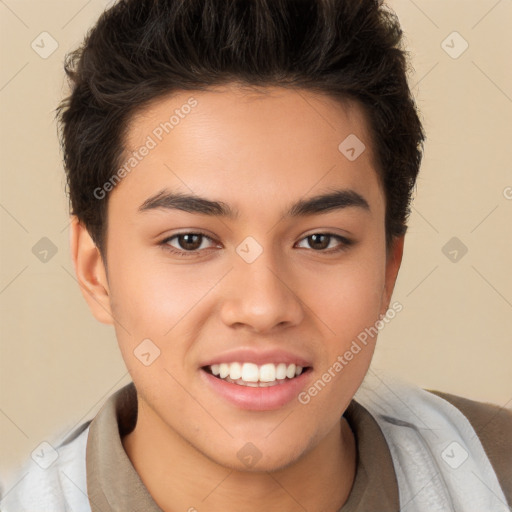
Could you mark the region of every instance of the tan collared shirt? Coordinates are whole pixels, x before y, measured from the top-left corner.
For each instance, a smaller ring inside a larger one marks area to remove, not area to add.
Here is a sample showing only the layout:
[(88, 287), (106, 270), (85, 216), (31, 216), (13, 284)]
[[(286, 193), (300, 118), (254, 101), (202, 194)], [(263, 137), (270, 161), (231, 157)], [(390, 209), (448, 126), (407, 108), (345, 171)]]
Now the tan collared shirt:
[[(137, 418), (137, 397), (135, 388), (132, 382), (111, 396), (91, 423), (86, 452), (87, 484), (89, 500), (92, 512), (136, 511), (161, 512), (135, 470), (122, 445), (122, 437), (134, 429)], [(354, 482), (348, 500), (339, 512), (377, 512), (399, 511), (398, 487), (390, 452), (379, 426), (368, 412), (353, 399), (344, 415), (355, 435), (357, 447), (357, 466)], [(495, 471), (508, 502), (512, 505), (512, 411), (446, 394), (434, 392), (455, 406), (468, 418), (479, 437)]]

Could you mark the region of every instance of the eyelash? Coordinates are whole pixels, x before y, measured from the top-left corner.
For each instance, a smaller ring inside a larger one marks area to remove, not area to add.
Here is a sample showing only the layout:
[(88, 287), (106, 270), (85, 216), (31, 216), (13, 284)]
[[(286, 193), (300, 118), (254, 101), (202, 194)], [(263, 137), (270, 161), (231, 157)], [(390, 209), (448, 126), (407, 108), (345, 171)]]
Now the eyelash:
[[(180, 257), (193, 257), (199, 255), (199, 252), (209, 249), (181, 250), (177, 249), (169, 245), (170, 241), (184, 235), (198, 235), (209, 240), (209, 241), (214, 242), (214, 241), (208, 234), (201, 232), (181, 232), (183, 233), (178, 233), (166, 238), (159, 244), (164, 250)], [(299, 242), (306, 240), (310, 237), (316, 235), (323, 235), (329, 237), (329, 244), (333, 238), (339, 241), (340, 243), (338, 247), (329, 249), (311, 250), (318, 253), (331, 254), (336, 254), (345, 251), (349, 246), (353, 245), (353, 241), (337, 234), (326, 232), (315, 232), (317, 233), (312, 233), (301, 239)]]

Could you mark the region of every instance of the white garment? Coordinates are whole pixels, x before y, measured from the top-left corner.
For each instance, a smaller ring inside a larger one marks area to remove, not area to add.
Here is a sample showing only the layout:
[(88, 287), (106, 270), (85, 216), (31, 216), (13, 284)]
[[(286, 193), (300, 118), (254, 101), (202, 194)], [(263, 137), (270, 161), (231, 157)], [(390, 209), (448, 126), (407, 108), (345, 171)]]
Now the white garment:
[[(398, 483), (401, 512), (510, 512), (495, 473), (477, 435), (469, 422), (459, 410), (440, 397), (387, 376), (370, 371), (354, 398), (374, 417), (382, 431), (390, 449)], [(9, 490), (5, 489), (5, 497), (0, 503), (0, 512), (91, 512), (87, 495), (86, 470), (86, 444), (89, 431), (88, 426), (75, 440), (57, 449), (58, 457), (52, 465), (44, 470), (32, 460), (18, 476), (19, 483)]]
[(92, 512), (87, 497), (86, 470), (86, 446), (89, 429), (89, 426), (68, 444), (55, 448), (58, 456), (51, 466), (44, 468), (55, 456), (55, 452), (48, 446), (44, 446), (33, 455), (38, 459), (38, 453), (42, 455), (40, 465), (31, 459), (18, 474), (10, 489), (6, 488), (3, 489), (5, 495), (0, 503), (0, 512)]
[(477, 435), (467, 418), (455, 407), (445, 400), (420, 388), (402, 382), (384, 373), (370, 370), (354, 398), (369, 411), (379, 425), (389, 446), (398, 482), (400, 512), (511, 512), (492, 466)]

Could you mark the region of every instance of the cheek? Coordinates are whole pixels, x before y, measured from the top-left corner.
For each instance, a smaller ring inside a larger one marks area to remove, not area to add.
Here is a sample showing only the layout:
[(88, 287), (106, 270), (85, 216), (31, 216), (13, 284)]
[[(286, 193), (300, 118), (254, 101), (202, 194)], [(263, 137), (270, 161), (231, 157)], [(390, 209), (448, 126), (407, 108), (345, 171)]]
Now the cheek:
[(213, 287), (222, 275), (214, 266), (172, 264), (166, 261), (164, 255), (159, 253), (159, 248), (151, 248), (151, 252), (158, 257), (148, 257), (148, 250), (137, 253), (137, 249), (124, 252), (121, 246), (112, 251), (112, 259), (118, 263), (111, 273), (111, 301), (118, 319), (126, 323), (132, 330), (146, 335), (153, 334), (161, 337), (175, 325), (198, 303), (208, 290)]
[(379, 318), (385, 281), (385, 252), (374, 247), (367, 251), (362, 251), (331, 271), (310, 279), (306, 295), (311, 298), (309, 304), (319, 320), (318, 323), (325, 334), (322, 346), (318, 352), (322, 354), (320, 363), (317, 367), (317, 379), (306, 392), (302, 402), (308, 408), (313, 417), (317, 414), (325, 414), (325, 410), (331, 410), (329, 421), (335, 422), (349, 402), (361, 383), (368, 369), (374, 351), (377, 332), (374, 327)]
[(347, 266), (344, 271), (315, 282), (323, 285), (323, 291), (319, 286), (311, 288), (310, 293), (312, 308), (319, 320), (317, 323), (323, 330), (322, 346), (318, 348), (319, 362), (315, 369), (315, 378), (299, 397), (299, 402), (309, 418), (324, 417), (324, 422), (319, 427), (318, 435), (323, 435), (336, 423), (360, 385), (368, 369), (375, 349), (376, 333), (374, 327), (380, 315), (382, 289), (384, 285), (383, 271), (377, 260), (374, 265), (361, 265)]
[[(171, 264), (162, 257), (149, 260), (147, 255), (138, 257), (136, 250), (125, 252), (120, 244), (111, 252), (112, 260), (119, 262), (112, 271), (110, 279), (111, 305), (116, 322), (115, 326), (118, 343), (124, 360), (134, 380), (154, 379), (162, 372), (161, 378), (170, 379), (164, 368), (176, 375), (183, 372), (183, 367), (187, 362), (189, 350), (202, 326), (210, 313), (210, 300), (209, 293), (219, 282), (225, 272), (220, 265), (202, 265), (190, 266)], [(155, 353), (158, 357), (146, 367), (139, 356), (141, 351), (145, 354), (150, 353), (149, 360), (153, 359)]]
[(340, 344), (339, 348), (355, 337), (363, 330), (377, 321), (379, 317), (385, 281), (385, 265), (381, 257), (365, 257), (361, 255), (357, 255), (338, 266), (334, 266), (327, 271), (320, 273), (311, 273), (306, 277), (303, 295), (306, 299), (306, 303), (329, 329), (330, 333)]

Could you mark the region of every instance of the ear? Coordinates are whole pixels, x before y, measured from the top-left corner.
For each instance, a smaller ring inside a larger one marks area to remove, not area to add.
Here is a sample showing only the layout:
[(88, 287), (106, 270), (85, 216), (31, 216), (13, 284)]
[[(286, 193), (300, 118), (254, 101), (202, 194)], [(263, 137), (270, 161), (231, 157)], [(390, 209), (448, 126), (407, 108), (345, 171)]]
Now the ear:
[(405, 235), (394, 238), (387, 252), (386, 261), (385, 284), (382, 299), (382, 309), (381, 313), (384, 315), (389, 307), (403, 255)]
[(77, 280), (79, 284), (83, 295), (89, 306), (95, 318), (101, 323), (110, 324), (114, 323), (111, 310), (110, 298), (110, 294), (105, 266), (99, 250), (96, 246), (89, 233), (85, 227), (76, 216), (72, 216), (70, 230), (70, 244), (71, 254)]

